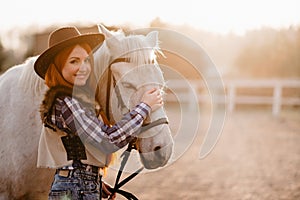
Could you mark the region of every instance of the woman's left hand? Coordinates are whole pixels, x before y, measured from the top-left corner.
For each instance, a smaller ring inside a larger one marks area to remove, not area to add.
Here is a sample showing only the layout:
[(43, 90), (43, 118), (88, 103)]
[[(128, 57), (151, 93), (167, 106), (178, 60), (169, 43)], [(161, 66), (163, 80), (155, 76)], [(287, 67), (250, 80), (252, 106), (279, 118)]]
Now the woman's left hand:
[(161, 92), (162, 91), (158, 88), (154, 88), (145, 92), (142, 97), (141, 101), (145, 103), (150, 106), (152, 111), (154, 111), (163, 106), (163, 100)]

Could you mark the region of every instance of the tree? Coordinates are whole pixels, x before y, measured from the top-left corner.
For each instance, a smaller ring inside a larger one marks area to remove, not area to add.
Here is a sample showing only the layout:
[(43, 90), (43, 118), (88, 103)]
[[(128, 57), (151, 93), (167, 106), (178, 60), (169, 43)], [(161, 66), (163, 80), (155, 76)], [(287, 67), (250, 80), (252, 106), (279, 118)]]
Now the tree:
[(291, 28), (278, 30), (266, 28), (248, 33), (245, 37), (246, 42), (244, 47), (236, 60), (235, 65), (238, 69), (240, 75), (243, 75), (255, 77), (300, 77), (300, 60), (299, 56), (300, 48), (300, 28), (296, 29), (292, 27)]
[(0, 73), (4, 70), (3, 66), (5, 62), (6, 58), (6, 53), (2, 44), (1, 39), (0, 42)]

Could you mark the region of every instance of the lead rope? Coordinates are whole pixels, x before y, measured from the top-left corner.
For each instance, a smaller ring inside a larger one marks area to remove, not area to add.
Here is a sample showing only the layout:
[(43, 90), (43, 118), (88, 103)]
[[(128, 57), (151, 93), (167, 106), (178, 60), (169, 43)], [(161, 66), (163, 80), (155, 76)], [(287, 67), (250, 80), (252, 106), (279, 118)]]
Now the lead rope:
[[(137, 150), (136, 149), (135, 142), (136, 144), (136, 137), (134, 140), (129, 143), (127, 149), (122, 153), (121, 157), (123, 157), (118, 173), (116, 179), (114, 187), (111, 192), (113, 192), (112, 193), (109, 198), (109, 200), (110, 200), (115, 193), (118, 193), (122, 195), (128, 199), (129, 200), (138, 200), (138, 198), (133, 195), (133, 194), (120, 189), (123, 186), (141, 172), (144, 168), (145, 167), (142, 167), (137, 170), (129, 176), (123, 180), (119, 183), (122, 173), (132, 150), (133, 149)], [(149, 124), (141, 126), (141, 132), (143, 132), (155, 126), (163, 124), (168, 124), (168, 122), (167, 118), (161, 118)]]
[(120, 189), (123, 186), (137, 175), (145, 168), (143, 167), (142, 167), (137, 170), (129, 176), (124, 179), (120, 182), (119, 182), (123, 171), (132, 150), (132, 149), (136, 149), (135, 144), (135, 140), (131, 142), (128, 145), (127, 149), (122, 153), (121, 157), (123, 157), (116, 179), (114, 187), (112, 190), (112, 194), (110, 195), (108, 199), (111, 200), (114, 194), (117, 193), (121, 194), (123, 196), (129, 200), (138, 200), (138, 198), (131, 193)]

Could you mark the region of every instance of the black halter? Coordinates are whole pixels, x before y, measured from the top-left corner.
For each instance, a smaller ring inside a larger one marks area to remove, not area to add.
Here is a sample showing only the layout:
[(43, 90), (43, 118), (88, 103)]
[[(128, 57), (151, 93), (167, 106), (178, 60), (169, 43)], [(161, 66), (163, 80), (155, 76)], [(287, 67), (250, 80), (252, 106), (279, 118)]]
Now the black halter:
[[(129, 200), (138, 200), (137, 196), (136, 198), (132, 193), (119, 189), (123, 186), (141, 172), (144, 168), (145, 167), (142, 167), (137, 170), (129, 176), (124, 179), (120, 182), (119, 182), (123, 171), (132, 150), (132, 149), (136, 149), (136, 137), (134, 140), (129, 143), (127, 148), (120, 157), (124, 157), (123, 158), (116, 178), (114, 187), (111, 192), (112, 192), (111, 197), (110, 195), (109, 200), (115, 193), (119, 193), (120, 194)], [(128, 59), (124, 58), (116, 58), (108, 67), (108, 74), (106, 95), (106, 113), (108, 121), (110, 121), (110, 110), (109, 106), (110, 102), (110, 97), (112, 81), (114, 78), (112, 74), (111, 67), (112, 64), (120, 62), (128, 62)], [(168, 120), (164, 117), (147, 124), (143, 124), (140, 130), (140, 133), (144, 132), (156, 126), (164, 124), (168, 124)]]

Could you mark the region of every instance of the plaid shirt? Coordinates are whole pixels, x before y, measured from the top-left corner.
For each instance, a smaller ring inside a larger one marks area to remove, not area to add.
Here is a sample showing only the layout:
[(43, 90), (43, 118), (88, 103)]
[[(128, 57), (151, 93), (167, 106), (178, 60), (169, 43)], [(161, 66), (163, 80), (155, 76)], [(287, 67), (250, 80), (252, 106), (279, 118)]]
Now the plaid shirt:
[(138, 134), (141, 126), (144, 120), (149, 113), (151, 109), (147, 104), (143, 103), (138, 104), (132, 111), (125, 114), (121, 120), (112, 126), (106, 125), (103, 121), (99, 120), (94, 112), (82, 106), (80, 102), (73, 98), (67, 96), (62, 98), (57, 98), (54, 108), (53, 113), (50, 118), (50, 123), (55, 124), (59, 129), (64, 130), (68, 129), (70, 131), (77, 134), (80, 137), (84, 144), (90, 144), (104, 152), (107, 153), (115, 152), (116, 151), (128, 144), (131, 139)]

